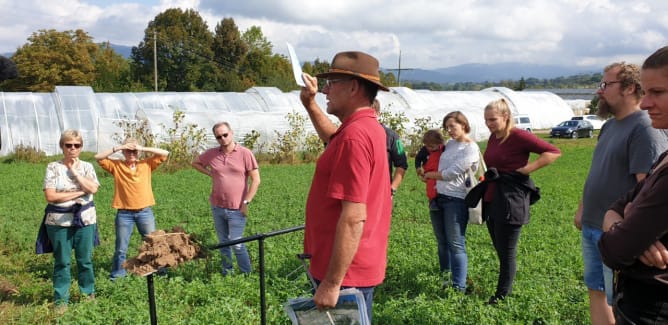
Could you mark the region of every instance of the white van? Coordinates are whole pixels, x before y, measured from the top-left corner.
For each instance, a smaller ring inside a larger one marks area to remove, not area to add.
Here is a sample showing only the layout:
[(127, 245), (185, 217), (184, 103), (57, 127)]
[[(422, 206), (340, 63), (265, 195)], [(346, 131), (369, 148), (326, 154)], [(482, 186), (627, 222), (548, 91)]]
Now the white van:
[(532, 126), (531, 121), (529, 116), (525, 114), (519, 114), (514, 117), (515, 123), (515, 127), (521, 129), (531, 132), (532, 132)]

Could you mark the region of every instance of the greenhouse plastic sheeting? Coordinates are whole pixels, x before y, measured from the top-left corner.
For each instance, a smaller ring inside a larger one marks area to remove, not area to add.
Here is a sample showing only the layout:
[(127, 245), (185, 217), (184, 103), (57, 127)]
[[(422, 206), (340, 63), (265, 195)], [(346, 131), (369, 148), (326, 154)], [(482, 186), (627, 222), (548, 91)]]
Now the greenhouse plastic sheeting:
[[(306, 117), (305, 129), (309, 132), (315, 132), (299, 99), (299, 91), (284, 92), (272, 87), (254, 87), (240, 93), (196, 92), (95, 93), (89, 86), (57, 86), (54, 93), (14, 93), (0, 92), (0, 156), (8, 155), (21, 145), (44, 151), (48, 155), (61, 153), (58, 143), (61, 132), (70, 128), (81, 130), (84, 140), (84, 150), (95, 152), (116, 146), (122, 131), (118, 126), (118, 121), (147, 119), (150, 130), (159, 139), (166, 139), (166, 130), (173, 127), (173, 115), (176, 110), (184, 112), (184, 123), (193, 123), (206, 131), (208, 147), (217, 145), (210, 133), (213, 123), (221, 121), (229, 122), (235, 134), (236, 141), (241, 141), (245, 135), (254, 130), (260, 133), (259, 143), (271, 143), (276, 137), (276, 133), (283, 133), (289, 129), (287, 113), (296, 112)], [(486, 104), (493, 100), (506, 97), (514, 114), (528, 114), (531, 118), (533, 129), (549, 128), (573, 116), (573, 111), (567, 103), (555, 94), (541, 91), (516, 92), (506, 88), (495, 87), (479, 91), (442, 91), (414, 90), (403, 87), (393, 87), (390, 92), (379, 92), (378, 96), (382, 109), (395, 113), (402, 113), (411, 121), (405, 125), (407, 130), (412, 131), (414, 119), (430, 117), (431, 127), (440, 127), (444, 116), (451, 111), (460, 110), (467, 116), (471, 125), (471, 136), (477, 141), (484, 141), (490, 134), (485, 125), (483, 111)], [(318, 93), (315, 101), (326, 111), (326, 99), (324, 94)], [(340, 123), (334, 116), (328, 115), (333, 122)]]

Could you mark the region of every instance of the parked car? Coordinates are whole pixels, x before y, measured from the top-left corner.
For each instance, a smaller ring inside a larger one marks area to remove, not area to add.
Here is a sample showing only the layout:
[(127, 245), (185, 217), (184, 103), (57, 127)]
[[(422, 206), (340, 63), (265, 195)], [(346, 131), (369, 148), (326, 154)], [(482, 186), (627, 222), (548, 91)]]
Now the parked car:
[(593, 126), (595, 130), (600, 130), (602, 126), (605, 122), (606, 120), (603, 119), (596, 115), (585, 115), (581, 116), (576, 116), (572, 117), (572, 120), (585, 120), (591, 123)]
[(579, 137), (593, 137), (594, 132), (594, 128), (592, 124), (585, 120), (569, 120), (560, 123), (556, 127), (552, 128), (550, 133), (550, 137), (569, 137), (575, 139)]
[(521, 114), (514, 116), (515, 122), (515, 127), (521, 129), (531, 132), (532, 132), (532, 126), (530, 118), (528, 115)]

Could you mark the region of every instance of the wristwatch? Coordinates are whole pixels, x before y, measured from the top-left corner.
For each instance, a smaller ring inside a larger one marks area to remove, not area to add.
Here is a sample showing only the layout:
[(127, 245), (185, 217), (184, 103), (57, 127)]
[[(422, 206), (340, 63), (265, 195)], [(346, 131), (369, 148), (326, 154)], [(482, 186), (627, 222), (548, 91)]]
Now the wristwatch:
[(248, 200), (243, 200), (243, 204), (245, 205), (249, 205), (250, 203), (250, 201)]

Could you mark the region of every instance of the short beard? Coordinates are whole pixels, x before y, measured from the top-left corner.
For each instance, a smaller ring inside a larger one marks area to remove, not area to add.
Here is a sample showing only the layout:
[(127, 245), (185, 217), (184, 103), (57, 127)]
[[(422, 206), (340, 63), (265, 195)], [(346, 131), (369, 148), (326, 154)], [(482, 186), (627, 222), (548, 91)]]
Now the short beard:
[(612, 108), (603, 98), (603, 100), (599, 99), (597, 106), (598, 110), (596, 115), (603, 119), (607, 119), (610, 116)]

